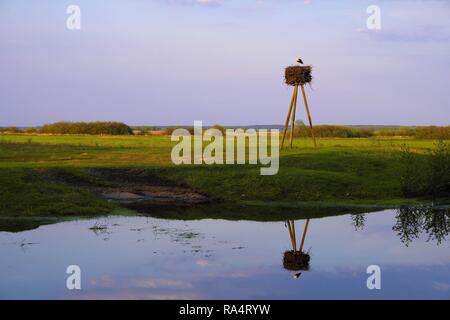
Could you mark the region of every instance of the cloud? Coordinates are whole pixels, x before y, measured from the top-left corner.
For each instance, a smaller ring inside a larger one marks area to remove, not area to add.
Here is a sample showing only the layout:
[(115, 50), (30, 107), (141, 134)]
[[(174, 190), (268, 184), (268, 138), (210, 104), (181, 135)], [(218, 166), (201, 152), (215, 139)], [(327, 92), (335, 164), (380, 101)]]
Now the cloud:
[(109, 288), (145, 288), (149, 289), (168, 288), (174, 287), (181, 288), (191, 288), (192, 284), (189, 282), (175, 279), (159, 278), (137, 277), (138, 278), (131, 277), (127, 277), (120, 279), (114, 279), (110, 274), (105, 274), (96, 279), (92, 279), (88, 282), (94, 287)]
[[(223, 6), (226, 1), (227, 0), (165, 0), (167, 3), (172, 4), (176, 4), (189, 6), (193, 6), (206, 7), (215, 8)], [(272, 2), (277, 3), (277, 4), (281, 2), (282, 3), (284, 2), (289, 3), (293, 1), (291, 0), (272, 0)], [(303, 3), (306, 5), (310, 4), (314, 1), (312, 0), (303, 0)], [(259, 3), (268, 2), (270, 1), (260, 0), (255, 0), (252, 2)]]
[(450, 285), (448, 283), (444, 282), (434, 282), (432, 286), (433, 288), (434, 289), (438, 291), (449, 291), (450, 289)]
[(196, 265), (200, 266), (201, 267), (206, 267), (210, 265), (209, 261), (205, 259), (200, 259), (196, 261)]
[(381, 30), (372, 31), (365, 28), (357, 30), (366, 34), (374, 40), (398, 42), (447, 42), (450, 38), (450, 24), (448, 20), (449, 1), (398, 1), (391, 0), (387, 1), (380, 1), (381, 7)]
[(172, 4), (176, 4), (190, 6), (196, 6), (214, 8), (219, 7), (221, 6), (223, 1), (219, 0), (165, 0), (167, 3)]
[(417, 27), (413, 29), (404, 29), (388, 30), (384, 29), (375, 32), (370, 30), (364, 29), (359, 29), (358, 31), (366, 33), (371, 37), (376, 40), (386, 41), (405, 42), (446, 42), (450, 40), (450, 35), (446, 27), (435, 25), (423, 25)]

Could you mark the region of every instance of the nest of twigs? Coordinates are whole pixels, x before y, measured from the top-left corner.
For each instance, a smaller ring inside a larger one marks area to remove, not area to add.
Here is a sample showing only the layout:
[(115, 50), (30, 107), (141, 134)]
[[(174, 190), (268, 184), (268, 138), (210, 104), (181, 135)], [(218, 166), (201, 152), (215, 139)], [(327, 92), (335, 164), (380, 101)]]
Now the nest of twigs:
[(309, 267), (310, 255), (306, 253), (300, 252), (295, 252), (291, 250), (292, 251), (286, 251), (284, 254), (283, 261), (283, 265), (286, 270), (297, 271), (304, 271), (309, 270)]
[(309, 83), (312, 81), (312, 67), (310, 66), (289, 66), (285, 68), (285, 83), (289, 85), (295, 86), (296, 85), (301, 85)]

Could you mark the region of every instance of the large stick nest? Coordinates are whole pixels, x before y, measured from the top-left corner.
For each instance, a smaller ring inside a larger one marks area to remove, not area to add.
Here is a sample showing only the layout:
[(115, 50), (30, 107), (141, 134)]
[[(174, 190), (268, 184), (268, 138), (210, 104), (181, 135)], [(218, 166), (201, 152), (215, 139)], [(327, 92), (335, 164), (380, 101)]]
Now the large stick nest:
[(289, 66), (285, 68), (285, 83), (289, 85), (295, 86), (296, 85), (301, 85), (312, 82), (312, 67), (310, 66), (299, 66), (295, 65), (297, 66)]
[(292, 251), (286, 251), (284, 254), (283, 261), (283, 265), (286, 270), (297, 271), (305, 271), (309, 270), (309, 267), (310, 255), (302, 252), (295, 252), (291, 250)]

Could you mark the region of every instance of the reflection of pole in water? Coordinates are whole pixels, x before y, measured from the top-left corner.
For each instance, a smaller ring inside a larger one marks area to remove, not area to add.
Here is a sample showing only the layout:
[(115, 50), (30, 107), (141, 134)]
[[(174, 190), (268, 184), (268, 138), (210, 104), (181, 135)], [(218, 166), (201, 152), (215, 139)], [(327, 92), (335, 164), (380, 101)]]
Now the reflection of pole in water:
[[(295, 222), (290, 220), (287, 223), (289, 233), (293, 250), (294, 253), (298, 252), (297, 251), (296, 241)], [(299, 249), (299, 252), (303, 252), (304, 243), (305, 241), (308, 228), (310, 219), (307, 219), (305, 225)]]
[(300, 252), (303, 252), (304, 240), (305, 242), (306, 234), (307, 232), (310, 219), (306, 219), (308, 220), (306, 221), (302, 237), (300, 248)]
[[(308, 253), (303, 253), (303, 249), (309, 224), (309, 219), (307, 219), (305, 225), (303, 232), (301, 241), (299, 251), (297, 251), (295, 224), (294, 220), (288, 220), (286, 224), (289, 234), (291, 242), (292, 247), (292, 251), (285, 251), (283, 258), (283, 265), (285, 269), (298, 272), (298, 271), (309, 270), (309, 265), (310, 257)], [(300, 277), (301, 273), (299, 272), (294, 275), (295, 280)]]
[(288, 226), (288, 229), (290, 237), (293, 250), (294, 254), (296, 251), (296, 242), (295, 229), (295, 225), (294, 221), (289, 221), (287, 222)]

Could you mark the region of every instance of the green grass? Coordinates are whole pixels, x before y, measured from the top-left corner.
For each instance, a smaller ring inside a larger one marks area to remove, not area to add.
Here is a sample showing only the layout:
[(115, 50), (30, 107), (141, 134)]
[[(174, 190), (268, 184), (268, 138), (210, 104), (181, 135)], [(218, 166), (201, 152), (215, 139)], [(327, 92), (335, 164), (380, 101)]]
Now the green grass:
[(100, 199), (96, 196), (86, 190), (65, 184), (47, 180), (43, 176), (39, 174), (39, 170), (17, 169), (19, 168), (8, 169), (0, 168), (0, 192), (2, 200), (0, 203), (0, 213), (5, 216), (11, 217), (46, 216), (89, 215), (106, 214), (112, 212), (116, 207)]
[(281, 150), (280, 169), (276, 176), (260, 176), (259, 165), (174, 166), (170, 160), (170, 152), (173, 144), (168, 136), (113, 136), (0, 134), (0, 216), (6, 217), (27, 216), (81, 216), (111, 213), (119, 208), (99, 198), (88, 189), (69, 181), (49, 179), (46, 173), (57, 170), (67, 171), (80, 180), (89, 179), (89, 169), (97, 167), (118, 168), (144, 168), (160, 179), (176, 185), (183, 184), (228, 204), (276, 208), (302, 209), (306, 206), (313, 208), (322, 206), (389, 207), (416, 202), (423, 199), (402, 197), (399, 176), (401, 168), (400, 150), (405, 145), (415, 152), (426, 156), (435, 146), (435, 141), (429, 140), (364, 138), (363, 139), (319, 138), (318, 148), (314, 148), (310, 139), (296, 139), (293, 150)]

